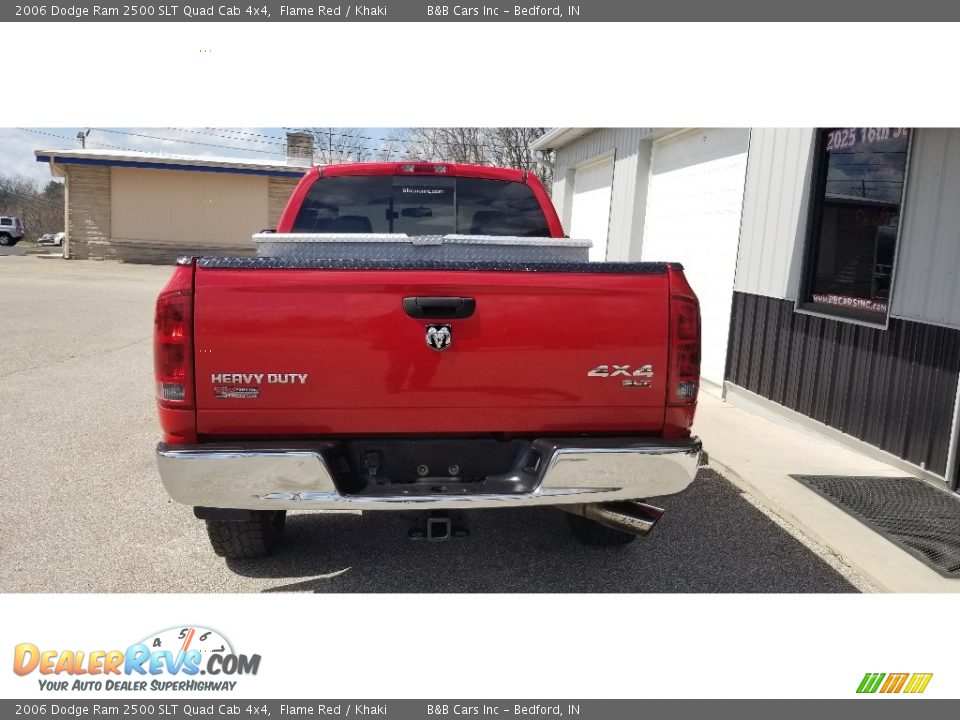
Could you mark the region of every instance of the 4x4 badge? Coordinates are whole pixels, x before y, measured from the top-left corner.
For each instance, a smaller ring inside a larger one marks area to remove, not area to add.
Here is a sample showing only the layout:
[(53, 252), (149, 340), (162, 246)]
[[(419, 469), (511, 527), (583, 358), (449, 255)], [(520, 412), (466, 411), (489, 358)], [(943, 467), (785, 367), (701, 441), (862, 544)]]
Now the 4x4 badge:
[(621, 386), (636, 388), (651, 388), (654, 372), (652, 364), (644, 364), (632, 370), (629, 364), (620, 365), (614, 364), (612, 365), (600, 365), (586, 372), (588, 377), (612, 378), (621, 377), (627, 378), (620, 381)]
[(427, 346), (436, 351), (441, 351), (449, 347), (452, 342), (452, 329), (451, 325), (444, 324), (442, 325), (427, 325), (425, 340)]
[(600, 365), (587, 372), (587, 376), (592, 377), (619, 377), (617, 376), (651, 378), (654, 376), (653, 364), (644, 364), (631, 371), (631, 365), (615, 365)]

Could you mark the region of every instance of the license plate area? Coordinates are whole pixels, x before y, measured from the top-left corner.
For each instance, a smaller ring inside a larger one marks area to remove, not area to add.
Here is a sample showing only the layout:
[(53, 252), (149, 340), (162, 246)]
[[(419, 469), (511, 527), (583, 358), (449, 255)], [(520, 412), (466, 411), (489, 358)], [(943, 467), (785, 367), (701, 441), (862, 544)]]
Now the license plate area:
[(333, 464), (338, 490), (345, 495), (374, 496), (417, 495), (523, 494), (533, 492), (539, 484), (540, 457), (530, 440), (519, 439), (503, 440), (487, 438), (458, 438), (435, 440), (384, 439), (343, 441)]

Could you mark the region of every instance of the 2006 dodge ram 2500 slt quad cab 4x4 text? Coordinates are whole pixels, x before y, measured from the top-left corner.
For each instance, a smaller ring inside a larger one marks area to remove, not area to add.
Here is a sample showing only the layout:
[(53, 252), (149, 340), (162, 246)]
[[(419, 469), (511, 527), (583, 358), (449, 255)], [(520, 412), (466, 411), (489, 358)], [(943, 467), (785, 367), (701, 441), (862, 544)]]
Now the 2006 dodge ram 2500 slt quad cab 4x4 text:
[[(648, 532), (663, 511), (642, 500), (682, 492), (696, 476), (701, 443), (690, 434), (699, 384), (700, 319), (698, 302), (679, 265), (666, 262), (527, 261), (511, 255), (507, 237), (535, 246), (570, 245), (545, 189), (531, 173), (440, 162), (344, 164), (310, 169), (294, 191), (276, 229), (276, 238), (338, 239), (362, 248), (365, 240), (402, 242), (410, 253), (236, 258), (182, 258), (156, 302), (154, 346), (157, 401), (163, 438), (156, 451), (162, 483), (173, 499), (191, 506), (205, 522), (215, 552), (230, 559), (268, 555), (281, 540), (286, 510), (428, 510), (427, 535), (441, 538), (450, 532), (449, 511), (477, 508), (554, 506), (568, 512), (575, 537), (587, 543), (613, 546)], [(444, 237), (491, 243), (500, 256), (424, 260), (418, 249)]]

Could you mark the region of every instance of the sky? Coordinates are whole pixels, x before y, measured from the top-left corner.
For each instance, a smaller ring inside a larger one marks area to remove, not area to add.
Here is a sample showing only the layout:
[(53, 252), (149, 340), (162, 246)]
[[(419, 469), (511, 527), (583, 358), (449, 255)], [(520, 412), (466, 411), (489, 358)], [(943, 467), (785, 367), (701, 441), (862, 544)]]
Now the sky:
[[(284, 147), (286, 128), (88, 128), (0, 128), (0, 174), (25, 177), (41, 185), (52, 179), (48, 166), (35, 160), (34, 150), (79, 149), (78, 132), (90, 130), (86, 147), (131, 150), (155, 153), (196, 155), (282, 161), (286, 155)], [(367, 142), (374, 148), (380, 145), (379, 139), (389, 134), (389, 129), (365, 128), (364, 135), (372, 139)]]

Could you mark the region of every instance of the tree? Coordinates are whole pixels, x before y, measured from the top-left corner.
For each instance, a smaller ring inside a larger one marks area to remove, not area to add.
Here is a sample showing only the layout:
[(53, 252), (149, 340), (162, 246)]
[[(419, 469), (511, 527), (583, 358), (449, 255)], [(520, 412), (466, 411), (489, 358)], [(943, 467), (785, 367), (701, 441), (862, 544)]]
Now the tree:
[(522, 127), (451, 127), (447, 128), (415, 128), (399, 131), (399, 137), (409, 158), (423, 160), (438, 160), (463, 163), (492, 165), (526, 170), (534, 173), (549, 189), (552, 173), (552, 159), (550, 155), (532, 150), (531, 143), (545, 132), (546, 128)]
[(549, 189), (552, 178), (552, 155), (533, 151), (529, 145), (545, 132), (545, 128), (523, 127), (447, 127), (443, 128), (409, 128), (392, 131), (384, 138), (367, 136), (364, 129), (352, 128), (305, 128), (314, 137), (314, 160), (321, 164), (373, 161), (412, 160), (429, 160), (509, 167), (533, 172)]
[(374, 153), (370, 146), (371, 138), (365, 136), (362, 128), (306, 128), (302, 131), (312, 134), (314, 138), (314, 161), (320, 164), (327, 164), (369, 161), (373, 159)]
[(20, 217), (29, 234), (30, 239), (45, 233), (55, 233), (64, 231), (64, 183), (51, 180), (41, 189), (34, 182), (25, 178), (0, 175), (0, 215)]

